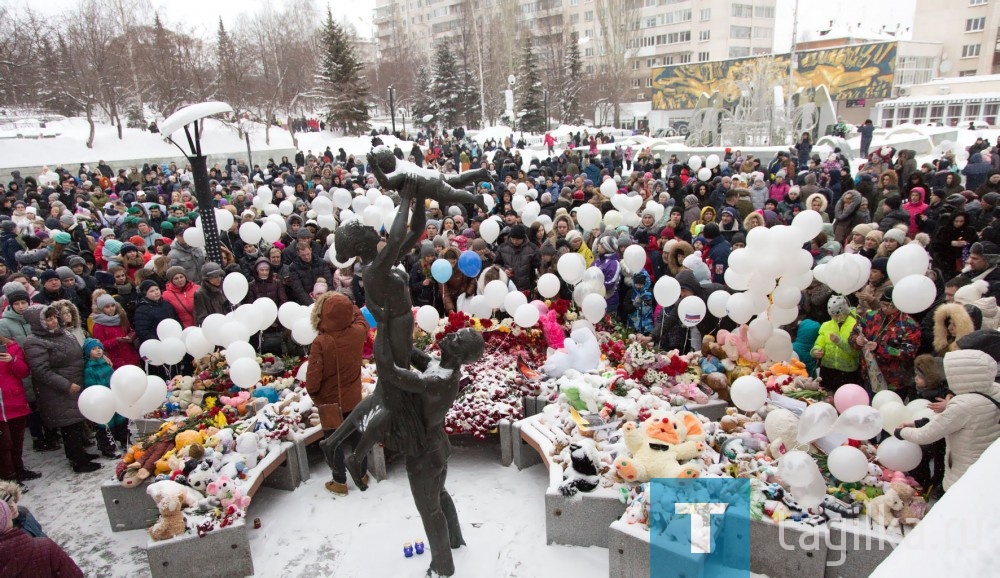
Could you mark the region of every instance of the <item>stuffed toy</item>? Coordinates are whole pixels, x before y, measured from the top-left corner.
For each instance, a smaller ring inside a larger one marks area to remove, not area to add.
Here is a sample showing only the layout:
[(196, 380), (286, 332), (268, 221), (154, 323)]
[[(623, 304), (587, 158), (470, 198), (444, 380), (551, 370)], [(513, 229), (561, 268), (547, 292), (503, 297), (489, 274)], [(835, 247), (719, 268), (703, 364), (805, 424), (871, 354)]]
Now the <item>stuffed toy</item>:
[(871, 499), (867, 502), (866, 510), (873, 523), (884, 528), (888, 527), (894, 523), (896, 518), (896, 513), (901, 511), (904, 506), (902, 499), (895, 489), (891, 487), (882, 495)]
[(185, 430), (178, 433), (175, 437), (175, 450), (179, 452), (185, 447), (192, 444), (200, 444), (205, 441), (203, 432), (197, 430)]
[(226, 406), (237, 409), (238, 415), (245, 415), (247, 410), (246, 409), (248, 401), (251, 399), (251, 393), (245, 390), (240, 392), (235, 396), (231, 397), (225, 396), (220, 396), (220, 401)]
[(190, 487), (204, 494), (208, 494), (208, 487), (219, 478), (219, 474), (207, 460), (201, 460), (187, 475), (187, 482)]
[(228, 510), (231, 506), (237, 510), (245, 511), (252, 499), (248, 496), (243, 495), (233, 480), (225, 476), (220, 476), (217, 480), (208, 485), (207, 490), (207, 494), (219, 500), (220, 504), (224, 510)]
[(570, 369), (585, 373), (597, 368), (601, 357), (599, 344), (594, 332), (585, 327), (580, 327), (573, 330), (570, 337), (564, 341), (563, 349), (550, 352), (545, 363), (542, 368), (543, 372), (550, 377), (555, 378), (560, 377)]
[(260, 457), (259, 439), (256, 434), (249, 432), (244, 432), (237, 437), (235, 447), (235, 451), (241, 455), (245, 460), (246, 465), (248, 469), (255, 468)]
[(555, 350), (563, 349), (565, 344), (565, 333), (562, 327), (558, 322), (556, 312), (550, 310), (544, 315), (540, 317), (539, 322), (542, 328), (543, 334), (549, 347)]
[(169, 539), (185, 533), (187, 529), (184, 515), (182, 509), (182, 501), (179, 495), (167, 494), (159, 498), (156, 502), (160, 516), (153, 526), (147, 530), (151, 538), (156, 541)]
[(596, 445), (592, 439), (584, 438), (568, 446), (569, 463), (564, 471), (563, 482), (559, 487), (560, 492), (565, 496), (572, 496), (579, 492), (589, 492), (595, 489), (599, 483), (599, 472), (600, 457)]
[(266, 399), (268, 403), (275, 403), (279, 401), (278, 390), (273, 386), (263, 386), (255, 389), (252, 394), (252, 397)]
[(789, 410), (779, 408), (769, 411), (764, 421), (766, 434), (770, 444), (768, 449), (770, 457), (777, 459), (789, 451), (806, 449), (808, 445), (798, 444), (797, 439), (799, 418)]
[(717, 332), (717, 341), (726, 353), (729, 359), (736, 361), (737, 365), (754, 366), (762, 364), (766, 362), (768, 357), (762, 348), (752, 352), (749, 345), (748, 327), (744, 324), (739, 329), (737, 333), (732, 333), (725, 330), (721, 330)]
[(705, 452), (705, 434), (701, 421), (693, 413), (684, 411), (675, 413), (655, 410), (645, 421), (637, 425), (633, 422), (626, 423), (622, 428), (624, 441), (631, 457), (619, 456), (614, 463), (618, 475), (627, 482), (643, 482), (655, 478), (695, 478), (700, 475), (701, 465), (692, 460)]
[(716, 371), (702, 374), (701, 382), (711, 389), (722, 400), (731, 403), (730, 387), (730, 383), (725, 373)]
[(201, 501), (203, 497), (199, 492), (192, 488), (176, 482), (168, 480), (162, 480), (150, 484), (146, 489), (146, 493), (158, 504), (162, 498), (169, 496), (176, 496), (180, 498), (182, 507), (194, 507)]

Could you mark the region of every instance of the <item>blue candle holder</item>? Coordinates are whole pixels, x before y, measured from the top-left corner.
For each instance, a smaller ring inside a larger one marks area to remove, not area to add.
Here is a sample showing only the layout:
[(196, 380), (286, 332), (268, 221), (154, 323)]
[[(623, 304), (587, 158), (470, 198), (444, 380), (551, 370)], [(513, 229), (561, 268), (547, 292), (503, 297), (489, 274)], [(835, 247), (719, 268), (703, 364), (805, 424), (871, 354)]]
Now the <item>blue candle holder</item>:
[(403, 552), (405, 557), (408, 558), (412, 557), (414, 554), (414, 550), (413, 546), (409, 543), (405, 543), (403, 547)]
[(418, 540), (415, 544), (415, 548), (416, 554), (421, 555), (423, 554), (425, 550), (425, 546), (423, 542)]

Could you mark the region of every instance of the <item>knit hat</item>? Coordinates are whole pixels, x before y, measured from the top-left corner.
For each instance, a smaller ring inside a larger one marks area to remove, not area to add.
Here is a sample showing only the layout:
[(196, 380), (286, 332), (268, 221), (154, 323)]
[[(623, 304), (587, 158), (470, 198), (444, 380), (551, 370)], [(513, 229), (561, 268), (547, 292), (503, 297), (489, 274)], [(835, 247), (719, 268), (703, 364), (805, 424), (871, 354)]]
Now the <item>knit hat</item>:
[(660, 232), (659, 236), (664, 239), (671, 240), (675, 238), (676, 234), (673, 228), (669, 227), (664, 227)]
[(145, 241), (142, 237), (138, 235), (134, 235), (128, 239), (128, 243), (129, 242), (137, 247), (145, 247)]
[(52, 238), (55, 243), (62, 245), (67, 245), (73, 240), (70, 234), (64, 231), (56, 231), (52, 234)]
[(94, 274), (95, 279), (99, 287), (107, 286), (111, 286), (115, 285), (114, 280), (114, 276), (110, 272), (98, 270)]
[(122, 243), (119, 254), (121, 255), (125, 255), (131, 252), (141, 252), (138, 247), (131, 243)]
[(14, 282), (20, 288), (4, 293), (7, 299), (8, 303), (12, 305), (19, 301), (31, 302), (28, 294), (20, 283)]
[(741, 244), (746, 245), (746, 239), (744, 233), (734, 233), (730, 241), (731, 245)]
[(104, 250), (112, 255), (116, 255), (120, 254), (123, 244), (123, 243), (115, 239), (110, 239), (105, 241), (104, 246)]
[(945, 380), (944, 374), (943, 359), (935, 357), (929, 354), (920, 354), (914, 360), (914, 371), (923, 377), (924, 385), (922, 389), (929, 390), (937, 389), (942, 386)]
[(89, 358), (92, 350), (96, 348), (103, 348), (101, 341), (93, 338), (86, 338), (83, 343), (82, 349), (83, 353), (85, 359)]
[(435, 253), (434, 246), (433, 242), (425, 241), (420, 245), (420, 256), (421, 258), (429, 256), (433, 256)]
[(60, 224), (65, 227), (73, 226), (74, 222), (74, 217), (70, 214), (63, 214), (59, 219)]
[(960, 349), (967, 350), (972, 349), (982, 351), (988, 354), (995, 359), (1000, 359), (1000, 332), (993, 330), (977, 330), (958, 339), (956, 343)]
[(857, 224), (852, 230), (852, 234), (859, 234), (863, 237), (865, 237), (872, 231), (873, 227), (871, 224)]
[(224, 277), (225, 273), (219, 264), (211, 262), (206, 262), (201, 269), (202, 278), (205, 279), (216, 277)]
[(697, 205), (699, 201), (697, 196), (693, 194), (689, 194), (684, 198), (685, 206), (689, 205), (693, 206)]
[(69, 257), (67, 261), (68, 266), (72, 268), (77, 265), (81, 265), (86, 266), (86, 260), (78, 255), (74, 255)]
[(601, 237), (599, 241), (600, 246), (604, 248), (606, 252), (611, 253), (617, 252), (619, 245), (619, 241), (615, 236), (611, 235), (606, 235)]
[(865, 236), (866, 240), (870, 239), (875, 241), (878, 245), (882, 242), (883, 238), (883, 234), (879, 229), (875, 229), (868, 232)]
[(882, 302), (892, 303), (893, 290), (893, 286), (888, 286), (883, 289), (880, 299), (881, 303)]
[(46, 270), (42, 272), (40, 276), (40, 280), (43, 284), (49, 280), (54, 279), (59, 279), (59, 275), (55, 271), (50, 269), (51, 270)]
[(105, 307), (109, 305), (113, 305), (117, 303), (115, 299), (111, 295), (105, 294), (97, 297), (96, 303), (99, 309), (103, 309)]
[(168, 221), (165, 221), (160, 224), (160, 227), (161, 231), (170, 231), (174, 229), (174, 224)]
[(72, 270), (67, 266), (59, 266), (55, 271), (58, 276), (60, 280), (71, 279), (75, 278), (75, 275)]
[(969, 284), (959, 288), (954, 295), (954, 299), (955, 303), (964, 305), (973, 303), (982, 298), (989, 291), (989, 284), (984, 280), (977, 280)]
[(510, 228), (510, 232), (509, 236), (513, 239), (527, 239), (527, 228), (522, 224), (516, 224)]
[(165, 277), (167, 281), (171, 281), (174, 277), (179, 274), (184, 275), (187, 279), (187, 275), (185, 270), (183, 267), (174, 265), (168, 268), (165, 273)]
[(676, 279), (681, 288), (682, 289), (686, 289), (694, 293), (697, 293), (701, 291), (701, 285), (692, 271), (686, 269), (681, 271), (676, 275)]
[(884, 257), (879, 257), (872, 260), (871, 268), (880, 271), (883, 275), (887, 275), (887, 271), (888, 259)]
[(2, 291), (3, 295), (9, 297), (12, 292), (19, 291), (25, 291), (24, 286), (22, 283), (15, 281), (11, 281), (6, 283), (2, 287)]
[(10, 219), (0, 222), (0, 230), (6, 232), (11, 233), (15, 231), (17, 227), (16, 223)]
[(902, 245), (905, 241), (905, 234), (899, 229), (894, 228), (884, 233), (883, 238), (883, 242), (889, 240), (894, 240), (897, 244)]
[(849, 314), (850, 310), (849, 305), (845, 298), (840, 295), (832, 295), (828, 301), (828, 312), (831, 316), (844, 315)]
[(954, 207), (957, 209), (961, 209), (965, 207), (966, 201), (965, 197), (958, 193), (954, 193), (945, 198), (945, 203)]
[(154, 287), (158, 287), (158, 285), (153, 279), (147, 279), (140, 283), (138, 289), (138, 293), (140, 297), (145, 297), (148, 290)]
[(996, 207), (1000, 202), (1000, 193), (994, 192), (987, 193), (980, 199), (981, 203), (985, 203), (991, 205), (989, 206)]

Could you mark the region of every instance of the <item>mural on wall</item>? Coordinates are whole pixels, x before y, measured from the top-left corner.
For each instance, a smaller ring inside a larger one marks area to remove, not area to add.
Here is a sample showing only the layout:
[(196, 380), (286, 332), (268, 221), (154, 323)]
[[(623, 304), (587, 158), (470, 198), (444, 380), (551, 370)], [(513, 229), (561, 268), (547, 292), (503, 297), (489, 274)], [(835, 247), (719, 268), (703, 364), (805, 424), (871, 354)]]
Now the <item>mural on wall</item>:
[[(890, 98), (897, 48), (897, 42), (886, 42), (800, 52), (796, 53), (797, 63), (793, 90), (812, 90), (822, 85), (827, 86), (834, 101)], [(652, 106), (653, 110), (679, 110), (694, 109), (700, 95), (719, 91), (727, 107), (735, 107), (741, 96), (739, 80), (747, 76), (747, 70), (753, 68), (756, 61), (762, 58), (773, 58), (777, 64), (772, 82), (776, 85), (787, 86), (790, 55), (786, 54), (744, 58), (723, 61), (685, 64), (654, 69)]]

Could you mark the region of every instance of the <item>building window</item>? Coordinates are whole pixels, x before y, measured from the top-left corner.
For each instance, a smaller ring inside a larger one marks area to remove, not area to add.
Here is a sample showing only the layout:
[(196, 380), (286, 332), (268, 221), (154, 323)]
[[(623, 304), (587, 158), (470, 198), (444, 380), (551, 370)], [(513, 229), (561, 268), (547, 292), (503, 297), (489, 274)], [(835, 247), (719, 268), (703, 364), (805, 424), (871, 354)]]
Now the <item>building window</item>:
[(979, 57), (981, 48), (981, 44), (974, 44), (972, 45), (963, 45), (961, 58), (972, 58)]
[(655, 27), (657, 24), (656, 20), (657, 21), (656, 17), (649, 17), (644, 20), (643, 27), (646, 28)]
[(585, 30), (584, 31), (584, 36), (585, 38), (589, 38), (593, 36), (593, 29), (587, 29)]
[(592, 22), (594, 19), (594, 12), (592, 11), (586, 11), (585, 14), (585, 21), (588, 22)]
[(671, 33), (667, 35), (667, 43), (670, 44), (685, 42), (690, 42), (691, 38), (691, 34), (690, 31), (686, 31), (682, 32)]
[(971, 77), (976, 75), (976, 70), (966, 70), (964, 71), (960, 71), (959, 73), (959, 77)]
[(699, 40), (702, 41), (706, 41), (710, 40), (710, 30), (701, 30), (699, 33)]
[(754, 9), (754, 16), (758, 18), (766, 18), (771, 19), (775, 18), (775, 8), (772, 6), (756, 6)]
[(635, 88), (639, 88), (641, 83), (640, 79), (633, 79), (632, 82), (632, 87)]
[(634, 70), (638, 70), (640, 67), (640, 63), (638, 60), (634, 60), (633, 62), (632, 60), (632, 69)]
[(594, 66), (592, 65), (586, 65), (584, 69), (586, 74), (593, 74), (594, 70)]
[(973, 6), (986, 5), (988, 1), (989, 0), (969, 0), (969, 6)]
[(761, 27), (753, 27), (753, 37), (760, 39), (768, 39), (772, 37), (772, 29), (767, 27)]
[(662, 18), (663, 24), (670, 24), (690, 21), (692, 18), (692, 11), (688, 9), (686, 10), (679, 10), (665, 14)]
[(570, 6), (576, 6), (580, 4), (579, 0), (570, 0)]
[(691, 61), (691, 55), (690, 53), (680, 54), (679, 59), (680, 63), (684, 64), (686, 63), (690, 63)]
[(965, 32), (976, 32), (984, 30), (986, 17), (979, 17), (977, 18), (970, 18), (966, 20), (966, 25)]
[(944, 112), (944, 105), (932, 105), (930, 108), (930, 116), (928, 122), (933, 124), (940, 123), (942, 120)]
[(897, 58), (893, 84), (895, 86), (907, 86), (929, 82), (933, 76), (935, 63), (935, 57), (929, 57), (901, 56)]
[(709, 8), (705, 9), (701, 9), (700, 12), (700, 20), (703, 21), (707, 21), (711, 19), (711, 10), (712, 9)]
[(749, 47), (730, 47), (729, 52), (729, 58), (740, 58), (745, 57), (750, 55), (750, 51)]
[(579, 23), (579, 14), (571, 14), (570, 17), (569, 21), (571, 25), (575, 25)]
[(594, 55), (594, 49), (593, 47), (589, 47), (585, 49), (584, 57), (593, 57)]
[(655, 67), (657, 64), (657, 59), (655, 58), (648, 58), (646, 61), (646, 66), (649, 68)]
[(652, 86), (652, 78), (647, 78), (646, 81), (646, 87), (649, 88)]
[(703, 51), (698, 53), (698, 62), (705, 62), (709, 60), (710, 59), (708, 51)]
[(647, 7), (655, 7), (657, 2), (657, 0), (646, 0), (645, 5)]
[(669, 56), (664, 56), (664, 65), (668, 65), (668, 66), (673, 64), (674, 59), (672, 55), (667, 55)]
[(962, 104), (953, 104), (948, 106), (948, 118), (944, 125), (949, 126), (956, 126), (957, 122), (961, 119), (962, 111)]
[(753, 6), (750, 4), (731, 4), (731, 17), (749, 18), (753, 17)]
[(747, 39), (751, 37), (751, 27), (747, 26), (730, 26), (730, 38), (739, 39)]
[(993, 126), (997, 124), (997, 119), (998, 109), (1000, 109), (1000, 104), (996, 103), (987, 103), (984, 107), (984, 115), (983, 120), (990, 125)]

